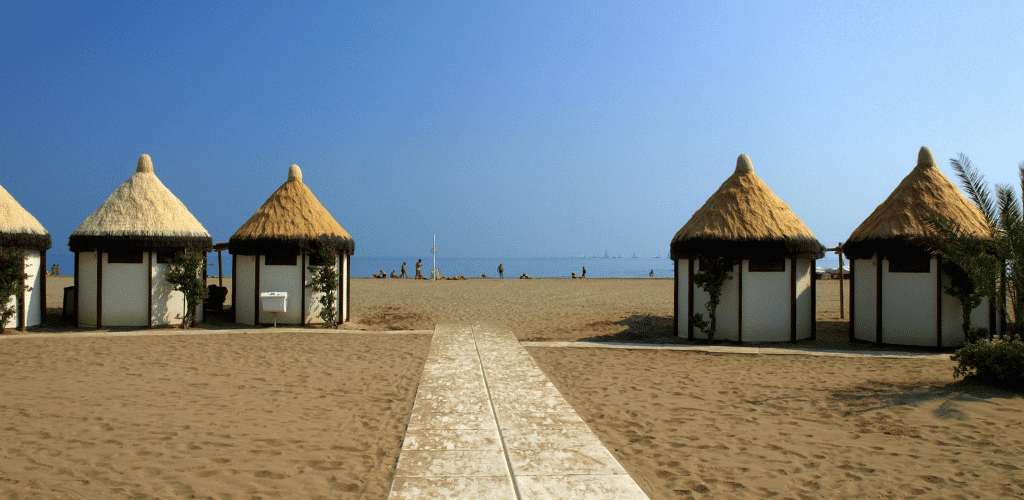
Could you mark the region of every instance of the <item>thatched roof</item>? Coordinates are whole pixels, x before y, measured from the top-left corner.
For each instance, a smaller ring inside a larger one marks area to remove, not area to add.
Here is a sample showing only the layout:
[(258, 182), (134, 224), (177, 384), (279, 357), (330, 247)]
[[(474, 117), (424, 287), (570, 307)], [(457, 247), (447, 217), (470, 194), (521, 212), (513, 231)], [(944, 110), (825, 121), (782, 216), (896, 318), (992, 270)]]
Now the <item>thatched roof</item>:
[(24, 209), (4, 188), (0, 185), (0, 247), (16, 247), (37, 250), (46, 250), (52, 246), (50, 235), (37, 219)]
[(927, 147), (922, 147), (919, 152), (917, 165), (902, 181), (883, 203), (878, 206), (856, 229), (844, 245), (844, 253), (853, 258), (868, 258), (876, 251), (886, 254), (920, 246), (920, 242), (936, 235), (927, 222), (934, 215), (943, 216), (960, 227), (964, 233), (983, 239), (990, 238), (989, 227), (984, 215), (938, 168), (931, 150)]
[(302, 172), (296, 164), (289, 168), (288, 180), (275, 191), (247, 222), (243, 224), (229, 240), (229, 253), (251, 255), (284, 252), (297, 252), (301, 249), (311, 248), (316, 243), (325, 244), (340, 252), (354, 253), (354, 241), (302, 181)]
[(136, 172), (130, 177), (70, 235), (68, 245), (72, 251), (83, 251), (136, 248), (156, 250), (175, 250), (185, 248), (209, 251), (212, 246), (212, 237), (187, 209), (182, 202), (171, 193), (154, 174), (152, 162), (148, 154), (142, 154), (139, 159)]
[(750, 158), (744, 153), (737, 160), (736, 170), (675, 235), (670, 246), (672, 259), (695, 258), (700, 255), (709, 256), (722, 256), (731, 258), (772, 257), (821, 258), (824, 248), (813, 234), (782, 200), (755, 174)]

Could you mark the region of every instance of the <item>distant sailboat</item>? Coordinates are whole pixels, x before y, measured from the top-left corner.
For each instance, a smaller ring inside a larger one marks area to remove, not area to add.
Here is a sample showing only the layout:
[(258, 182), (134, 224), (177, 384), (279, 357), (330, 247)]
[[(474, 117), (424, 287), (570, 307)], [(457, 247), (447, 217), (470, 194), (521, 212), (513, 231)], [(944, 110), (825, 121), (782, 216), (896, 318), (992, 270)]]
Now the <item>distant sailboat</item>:
[(609, 258), (609, 253), (608, 255), (607, 249), (603, 257), (604, 258)]
[(660, 258), (660, 253), (654, 253), (656, 254), (652, 257), (655, 258)]
[(634, 251), (634, 253), (631, 258), (635, 259), (639, 257), (637, 255)]

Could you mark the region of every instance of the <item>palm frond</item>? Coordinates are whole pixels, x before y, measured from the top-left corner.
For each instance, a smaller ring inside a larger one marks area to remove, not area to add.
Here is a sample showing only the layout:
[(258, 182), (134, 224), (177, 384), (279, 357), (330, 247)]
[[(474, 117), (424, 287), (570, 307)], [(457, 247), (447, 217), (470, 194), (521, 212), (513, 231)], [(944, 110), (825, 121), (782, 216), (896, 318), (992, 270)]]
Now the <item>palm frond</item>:
[(964, 190), (977, 207), (984, 215), (989, 222), (990, 226), (994, 228), (997, 226), (997, 216), (990, 192), (985, 182), (984, 176), (976, 169), (972, 165), (969, 158), (964, 153), (959, 153), (957, 158), (951, 158), (950, 161)]

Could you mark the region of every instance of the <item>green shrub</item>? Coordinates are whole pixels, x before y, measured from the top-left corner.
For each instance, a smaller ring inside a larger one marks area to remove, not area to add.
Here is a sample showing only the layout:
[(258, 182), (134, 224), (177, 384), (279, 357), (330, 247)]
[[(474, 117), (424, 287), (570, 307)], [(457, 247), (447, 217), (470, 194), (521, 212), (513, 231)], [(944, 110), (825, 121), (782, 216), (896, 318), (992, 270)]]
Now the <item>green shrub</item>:
[(203, 278), (204, 260), (205, 254), (199, 251), (186, 251), (181, 253), (177, 253), (170, 259), (170, 267), (165, 276), (166, 282), (172, 285), (173, 290), (183, 292), (184, 310), (181, 327), (186, 329), (195, 324), (196, 317), (195, 312), (197, 308), (201, 307), (207, 296), (207, 290)]
[(992, 340), (983, 339), (976, 342), (967, 344), (952, 355), (951, 359), (960, 363), (954, 370), (955, 377), (975, 375), (983, 382), (995, 385), (1014, 388), (1024, 388), (1024, 342), (1019, 339), (997, 338)]
[(336, 307), (339, 284), (339, 275), (335, 268), (337, 256), (333, 248), (325, 244), (319, 244), (313, 252), (323, 265), (317, 266), (309, 266), (312, 276), (311, 284), (313, 293), (319, 294), (319, 302), (321, 306), (319, 316), (324, 322), (325, 328), (335, 328), (339, 322), (338, 312)]
[(28, 277), (24, 271), (25, 254), (21, 249), (0, 247), (0, 335), (4, 332), (7, 321), (16, 314), (16, 305), (11, 299), (23, 293), (27, 288), (25, 281)]

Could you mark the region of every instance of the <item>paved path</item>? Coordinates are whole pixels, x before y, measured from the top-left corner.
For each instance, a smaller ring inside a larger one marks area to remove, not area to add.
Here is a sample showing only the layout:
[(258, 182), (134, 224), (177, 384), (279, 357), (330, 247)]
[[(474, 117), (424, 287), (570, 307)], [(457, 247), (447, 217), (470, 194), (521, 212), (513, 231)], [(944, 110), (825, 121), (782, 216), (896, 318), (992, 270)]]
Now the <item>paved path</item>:
[(397, 467), (389, 499), (520, 499), (648, 499), (645, 494), (558, 392), (510, 331), (498, 327), (438, 325), (434, 333)]

